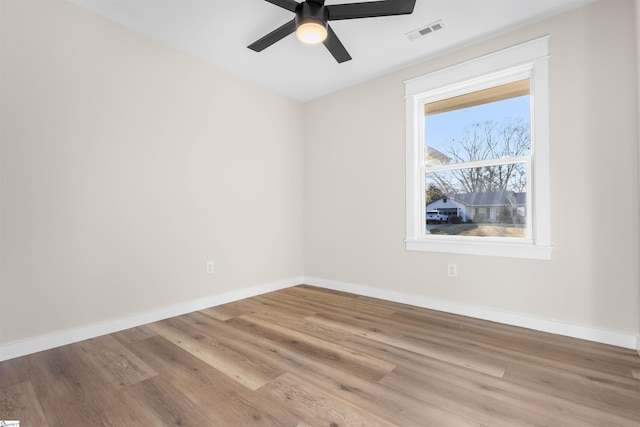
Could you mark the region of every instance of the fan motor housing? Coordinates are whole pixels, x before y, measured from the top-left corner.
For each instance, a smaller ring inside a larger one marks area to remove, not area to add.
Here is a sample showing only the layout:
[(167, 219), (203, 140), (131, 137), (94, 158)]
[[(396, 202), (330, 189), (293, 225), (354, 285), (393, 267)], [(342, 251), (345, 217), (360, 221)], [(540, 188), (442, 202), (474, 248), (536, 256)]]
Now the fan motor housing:
[(321, 24), (326, 28), (328, 24), (328, 11), (323, 4), (321, 5), (312, 1), (305, 1), (297, 6), (295, 11), (296, 15), (295, 21), (296, 23), (296, 28), (305, 23), (313, 22)]

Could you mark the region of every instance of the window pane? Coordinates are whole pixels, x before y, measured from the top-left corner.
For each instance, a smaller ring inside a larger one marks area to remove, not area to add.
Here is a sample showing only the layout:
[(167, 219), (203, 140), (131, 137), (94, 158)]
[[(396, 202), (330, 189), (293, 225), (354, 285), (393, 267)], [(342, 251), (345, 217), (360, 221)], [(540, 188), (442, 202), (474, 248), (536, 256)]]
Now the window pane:
[[(526, 193), (527, 173), (526, 163), (514, 163), (478, 168), (467, 168), (425, 173), (426, 203), (427, 220), (427, 231), (433, 234), (505, 237), (514, 237), (523, 238), (527, 237), (527, 197)], [(435, 210), (446, 216), (445, 221), (433, 221)]]
[(431, 103), (425, 105), (425, 164), (429, 166), (529, 155), (531, 146), (530, 129), (530, 97), (528, 89), (529, 79)]

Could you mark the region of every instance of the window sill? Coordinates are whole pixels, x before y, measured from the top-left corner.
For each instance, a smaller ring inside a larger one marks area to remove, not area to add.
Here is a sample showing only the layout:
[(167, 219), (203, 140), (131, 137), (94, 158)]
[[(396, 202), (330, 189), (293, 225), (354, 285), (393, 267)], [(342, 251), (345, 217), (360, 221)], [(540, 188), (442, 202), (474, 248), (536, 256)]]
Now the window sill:
[(426, 238), (422, 239), (409, 239), (405, 241), (407, 250), (474, 255), (544, 260), (551, 260), (552, 247), (525, 243), (505, 243), (493, 242), (471, 241), (467, 240), (461, 241), (455, 241), (451, 239), (443, 239)]

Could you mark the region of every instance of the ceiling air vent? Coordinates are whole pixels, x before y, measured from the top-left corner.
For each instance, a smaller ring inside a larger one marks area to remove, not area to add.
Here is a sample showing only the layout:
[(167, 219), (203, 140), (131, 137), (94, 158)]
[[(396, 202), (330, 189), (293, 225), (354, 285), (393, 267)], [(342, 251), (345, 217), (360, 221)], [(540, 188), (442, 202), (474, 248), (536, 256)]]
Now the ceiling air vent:
[(412, 41), (424, 36), (431, 34), (444, 28), (444, 24), (441, 19), (435, 22), (428, 25), (412, 31), (405, 34), (408, 39)]

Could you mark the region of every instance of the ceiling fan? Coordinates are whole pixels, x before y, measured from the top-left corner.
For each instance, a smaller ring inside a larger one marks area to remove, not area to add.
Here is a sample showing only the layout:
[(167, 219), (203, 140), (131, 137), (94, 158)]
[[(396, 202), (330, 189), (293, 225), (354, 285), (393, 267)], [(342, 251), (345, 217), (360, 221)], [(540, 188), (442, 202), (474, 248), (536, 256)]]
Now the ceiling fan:
[(410, 14), (413, 12), (416, 0), (389, 0), (330, 5), (325, 5), (325, 0), (307, 0), (300, 3), (293, 0), (266, 0), (266, 1), (295, 13), (295, 18), (276, 29), (248, 46), (249, 49), (259, 52), (294, 32), (301, 41), (311, 44), (323, 43), (339, 64), (352, 59), (347, 51), (333, 30), (328, 24), (329, 21)]

